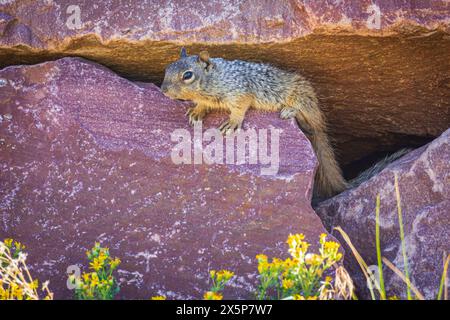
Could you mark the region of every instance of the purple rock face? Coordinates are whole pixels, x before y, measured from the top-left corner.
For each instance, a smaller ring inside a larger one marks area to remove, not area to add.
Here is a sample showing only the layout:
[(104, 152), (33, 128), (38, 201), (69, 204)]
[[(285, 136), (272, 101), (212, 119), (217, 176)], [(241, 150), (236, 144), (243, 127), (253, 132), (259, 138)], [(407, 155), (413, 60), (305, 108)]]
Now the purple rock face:
[[(331, 33), (346, 31), (363, 35), (371, 34), (384, 35), (401, 33), (406, 28), (420, 28), (449, 31), (448, 16), (449, 11), (447, 2), (443, 0), (400, 1), (379, 0), (375, 2), (370, 0), (358, 1), (345, 0), (335, 1), (314, 1), (296, 0), (283, 3), (275, 0), (261, 2), (236, 0), (232, 1), (215, 0), (211, 1), (169, 1), (163, 0), (101, 1), (94, 4), (87, 0), (74, 1), (66, 0), (56, 1), (3, 1), (0, 10), (14, 16), (18, 19), (5, 22), (11, 25), (1, 41), (5, 44), (26, 44), (39, 48), (55, 48), (68, 39), (89, 35), (94, 35), (106, 42), (113, 40), (138, 40), (230, 43), (234, 42), (259, 43), (283, 40), (288, 41), (316, 32)], [(22, 21), (26, 23), (23, 30), (17, 27)]]
[[(354, 245), (369, 265), (376, 265), (375, 232), (375, 200), (378, 193), (381, 197), (380, 225), (382, 254), (403, 271), (403, 258), (401, 249), (396, 198), (394, 188), (394, 174), (398, 174), (404, 228), (406, 237), (405, 241), (410, 275), (413, 283), (426, 298), (431, 299), (436, 298), (443, 269), (443, 255), (450, 254), (450, 128), (433, 142), (406, 155), (391, 165), (379, 174), (357, 188), (345, 192), (321, 204), (316, 211), (329, 227), (341, 226), (349, 235)], [(392, 294), (404, 297), (406, 292), (404, 283), (388, 269), (384, 269), (387, 276), (386, 286)], [(347, 256), (347, 265), (352, 272), (354, 281), (362, 289), (366, 288), (366, 283), (354, 259)]]
[[(97, 241), (110, 248), (111, 254), (123, 259), (118, 272), (122, 287), (120, 298), (147, 298), (161, 293), (171, 298), (200, 298), (208, 286), (208, 270), (227, 268), (238, 275), (224, 295), (231, 298), (251, 297), (256, 280), (256, 253), (282, 257), (287, 255), (286, 239), (289, 233), (304, 233), (310, 242), (317, 244), (324, 227), (310, 206), (312, 183), (317, 163), (310, 144), (293, 121), (282, 121), (277, 114), (248, 113), (245, 128), (282, 130), (279, 139), (280, 160), (277, 175), (261, 175), (262, 164), (189, 164), (175, 165), (170, 156), (176, 143), (170, 136), (177, 130), (194, 134), (184, 114), (189, 104), (168, 100), (154, 85), (130, 82), (97, 64), (73, 57), (37, 65), (9, 67), (0, 71), (0, 238), (12, 237), (27, 245), (33, 274), (42, 279), (49, 279), (56, 298), (71, 298), (73, 293), (66, 288), (66, 267), (75, 264), (88, 265), (84, 252)], [(210, 114), (204, 124), (204, 129), (216, 126), (225, 119), (225, 115)], [(269, 150), (276, 141), (269, 139)]]

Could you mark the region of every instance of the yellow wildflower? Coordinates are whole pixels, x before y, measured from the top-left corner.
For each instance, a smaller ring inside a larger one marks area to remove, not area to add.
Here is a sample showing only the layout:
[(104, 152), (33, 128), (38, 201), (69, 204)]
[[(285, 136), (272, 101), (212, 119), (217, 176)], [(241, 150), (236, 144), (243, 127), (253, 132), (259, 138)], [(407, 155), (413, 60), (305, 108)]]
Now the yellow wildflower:
[(155, 296), (151, 297), (151, 300), (166, 300), (166, 297), (161, 295), (159, 296)]
[(19, 250), (24, 250), (25, 248), (25, 246), (19, 242), (18, 241), (14, 241), (14, 243), (16, 250), (21, 251)]
[(107, 257), (105, 253), (103, 252), (105, 251), (101, 251), (97, 259), (98, 259), (101, 264), (103, 265), (105, 260), (107, 259)]
[(283, 261), (278, 258), (273, 258), (272, 261), (272, 265), (277, 266), (282, 265), (283, 263)]
[(283, 279), (282, 282), (282, 287), (285, 289), (289, 289), (293, 287), (294, 285), (294, 281), (290, 279)]
[(226, 282), (227, 281), (231, 279), (234, 275), (234, 273), (230, 271), (226, 270), (222, 270), (218, 272), (217, 273), (217, 281), (221, 282), (224, 281)]
[(292, 258), (287, 258), (283, 263), (283, 267), (286, 269), (290, 269), (294, 267), (299, 265), (299, 260), (296, 258), (290, 259)]
[(337, 251), (339, 248), (339, 244), (337, 242), (331, 241), (327, 241), (324, 243), (324, 247), (325, 251), (330, 252)]
[(103, 267), (103, 263), (97, 258), (95, 258), (94, 257), (93, 262), (90, 263), (90, 266), (93, 270), (98, 271)]
[(223, 295), (217, 292), (216, 292), (209, 291), (205, 293), (203, 297), (205, 301), (206, 300), (221, 300), (223, 299)]
[(323, 261), (322, 257), (316, 254), (308, 253), (309, 254), (305, 255), (305, 263), (309, 265), (316, 266), (320, 265)]
[(5, 238), (7, 239), (3, 239), (5, 240), (3, 241), (5, 245), (9, 248), (11, 248), (13, 240), (14, 239), (9, 238)]
[(289, 246), (289, 247), (293, 248), (297, 246), (298, 246), (298, 244), (302, 243), (305, 238), (306, 237), (302, 234), (290, 234), (288, 237), (287, 242)]
[(97, 273), (92, 273), (91, 276), (91, 287), (94, 287), (98, 285), (99, 283), (99, 279)]
[(258, 254), (257, 256), (256, 254), (256, 259), (259, 261), (267, 261), (268, 259), (266, 255), (262, 254)]
[(260, 261), (258, 265), (258, 272), (261, 274), (267, 272), (268, 268), (269, 270), (270, 265), (271, 264), (266, 261)]
[(90, 278), (90, 274), (88, 273), (83, 273), (82, 277), (83, 277), (84, 282), (89, 282)]
[(272, 263), (268, 264), (270, 271), (275, 272), (279, 271), (282, 266), (284, 265), (282, 260), (281, 260), (277, 258), (273, 258), (272, 261)]
[(114, 258), (116, 259), (110, 261), (110, 265), (112, 269), (118, 268), (117, 267), (121, 262), (122, 261), (118, 258)]
[(296, 294), (298, 295), (294, 295), (294, 300), (318, 300), (318, 297), (316, 296), (309, 296), (305, 298), (304, 296), (300, 295)]
[(19, 287), (18, 288), (17, 287), (13, 293), (13, 296), (15, 296), (17, 300), (23, 300), (23, 289)]
[(30, 288), (33, 290), (37, 289), (39, 287), (38, 282), (38, 280), (36, 279), (30, 283)]

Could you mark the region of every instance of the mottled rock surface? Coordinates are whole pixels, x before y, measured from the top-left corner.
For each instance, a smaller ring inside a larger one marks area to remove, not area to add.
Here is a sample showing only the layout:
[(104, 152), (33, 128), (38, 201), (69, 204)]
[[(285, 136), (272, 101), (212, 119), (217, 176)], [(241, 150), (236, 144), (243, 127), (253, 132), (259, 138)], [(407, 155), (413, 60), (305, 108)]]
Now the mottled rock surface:
[(74, 1), (64, 0), (45, 1), (7, 0), (0, 3), (0, 66), (24, 63), (35, 63), (66, 56), (81, 56), (101, 63), (130, 78), (158, 83), (162, 80), (164, 67), (176, 58), (181, 45), (187, 46), (189, 51), (197, 53), (201, 49), (209, 49), (213, 55), (227, 58), (269, 62), (281, 67), (302, 71), (312, 81), (319, 94), (339, 156), (341, 165), (354, 165), (359, 160), (372, 159), (379, 153), (392, 151), (405, 145), (418, 146), (430, 141), (450, 126), (450, 60), (447, 55), (450, 50), (450, 7), (445, 0), (403, 1), (379, 0), (275, 1), (228, 0), (178, 1), (149, 0), (115, 1)]
[[(378, 193), (381, 197), (380, 225), (382, 254), (403, 271), (403, 260), (400, 243), (397, 205), (394, 187), (394, 174), (398, 174), (404, 228), (406, 237), (405, 241), (411, 279), (413, 283), (426, 298), (432, 299), (436, 297), (443, 268), (443, 254), (450, 254), (450, 128), (432, 143), (411, 152), (392, 164), (378, 175), (355, 189), (347, 191), (323, 203), (316, 211), (330, 228), (340, 226), (348, 233), (353, 243), (369, 265), (376, 265), (375, 232), (375, 200)], [(390, 293), (404, 297), (406, 290), (402, 281), (386, 268), (386, 287), (391, 289)], [(347, 264), (360, 288), (366, 288), (365, 282), (355, 260), (347, 255)]]
[[(0, 72), (0, 238), (12, 237), (27, 245), (33, 274), (42, 279), (50, 279), (57, 298), (70, 298), (72, 294), (66, 287), (66, 267), (78, 263), (87, 264), (84, 252), (97, 241), (110, 248), (111, 254), (122, 259), (119, 272), (122, 283), (121, 298), (147, 298), (160, 293), (172, 298), (200, 298), (208, 286), (208, 270), (225, 268), (234, 271), (238, 276), (225, 294), (231, 297), (252, 297), (256, 269), (255, 256), (258, 252), (284, 257), (287, 253), (285, 241), (289, 233), (303, 232), (311, 242), (316, 243), (325, 228), (310, 206), (312, 183), (317, 162), (309, 143), (293, 121), (282, 121), (277, 114), (249, 113), (245, 128), (280, 128), (280, 165), (278, 174), (270, 176), (260, 174), (261, 165), (175, 165), (170, 158), (175, 143), (169, 135), (176, 129), (191, 129), (184, 114), (188, 105), (166, 99), (155, 85), (131, 82), (96, 64), (74, 57), (37, 65), (8, 67)], [(217, 126), (226, 115), (212, 114), (205, 121), (204, 128)]]
[(447, 1), (441, 0), (408, 1), (394, 2), (387, 0), (380, 0), (375, 3), (371, 0), (355, 1), (347, 0), (333, 1), (312, 1), (298, 0), (281, 2), (274, 0), (261, 2), (252, 0), (174, 1), (160, 0), (102, 1), (95, 4), (88, 0), (77, 1), (63, 0), (41, 1), (24, 0), (20, 1), (2, 1), (2, 6), (5, 34), (2, 43), (13, 44), (25, 44), (38, 48), (52, 48), (60, 46), (65, 39), (94, 34), (105, 42), (122, 39), (136, 41), (143, 40), (166, 41), (211, 42), (223, 43), (239, 41), (249, 43), (288, 41), (311, 34), (318, 29), (323, 33), (330, 33), (346, 31), (363, 35), (376, 34), (383, 31), (383, 35), (401, 33), (401, 25), (409, 24), (411, 28), (450, 31), (448, 17), (449, 10)]

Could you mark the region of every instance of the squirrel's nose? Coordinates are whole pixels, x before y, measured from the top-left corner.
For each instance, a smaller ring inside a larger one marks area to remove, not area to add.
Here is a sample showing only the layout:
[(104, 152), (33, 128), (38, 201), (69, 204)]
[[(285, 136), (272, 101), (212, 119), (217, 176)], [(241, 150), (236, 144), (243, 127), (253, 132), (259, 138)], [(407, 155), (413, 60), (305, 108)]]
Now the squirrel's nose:
[(167, 93), (167, 85), (165, 85), (164, 82), (161, 86), (161, 90), (163, 93)]

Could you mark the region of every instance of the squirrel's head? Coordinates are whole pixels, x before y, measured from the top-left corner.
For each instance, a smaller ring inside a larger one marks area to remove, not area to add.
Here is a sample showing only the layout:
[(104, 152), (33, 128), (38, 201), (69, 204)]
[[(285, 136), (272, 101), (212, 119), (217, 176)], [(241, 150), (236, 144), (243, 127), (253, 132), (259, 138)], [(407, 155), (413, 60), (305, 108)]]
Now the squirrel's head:
[(185, 48), (181, 48), (181, 52), (180, 59), (168, 65), (165, 71), (165, 76), (161, 88), (162, 92), (167, 96), (173, 99), (188, 100), (194, 100), (202, 91), (201, 86), (214, 68), (214, 64), (210, 59), (208, 52), (203, 51), (198, 55), (187, 55)]

